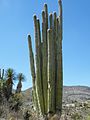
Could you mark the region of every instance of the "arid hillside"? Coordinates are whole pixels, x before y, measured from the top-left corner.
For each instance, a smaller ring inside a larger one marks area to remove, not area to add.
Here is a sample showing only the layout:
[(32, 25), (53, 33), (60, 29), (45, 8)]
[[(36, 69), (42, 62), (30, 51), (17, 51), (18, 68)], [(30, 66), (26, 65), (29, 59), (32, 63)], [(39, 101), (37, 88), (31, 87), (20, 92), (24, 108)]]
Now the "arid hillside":
[[(90, 87), (84, 86), (64, 86), (63, 91), (63, 100), (62, 115), (61, 120), (90, 120)], [(18, 120), (16, 119), (21, 120), (42, 120), (37, 117), (36, 113), (33, 109), (32, 96), (32, 88), (30, 88), (26, 90), (21, 93), (15, 97), (13, 98), (12, 96), (11, 99), (8, 101), (7, 102), (4, 98), (3, 101), (3, 105), (0, 106), (0, 120)], [(17, 107), (17, 104), (19, 109), (16, 112), (15, 107)], [(14, 90), (13, 91), (14, 93)]]

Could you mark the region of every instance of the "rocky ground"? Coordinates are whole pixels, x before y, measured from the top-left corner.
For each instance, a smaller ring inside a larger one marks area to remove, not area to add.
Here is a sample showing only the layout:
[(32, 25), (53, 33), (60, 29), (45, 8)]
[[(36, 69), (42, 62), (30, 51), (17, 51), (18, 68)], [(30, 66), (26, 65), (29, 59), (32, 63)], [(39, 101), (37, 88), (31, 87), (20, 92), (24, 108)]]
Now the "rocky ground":
[[(90, 120), (90, 87), (82, 86), (64, 86), (63, 91), (63, 107), (61, 120)], [(3, 109), (3, 113), (0, 113), (1, 118), (0, 119), (1, 120), (28, 120), (28, 119), (24, 117), (28, 116), (30, 120), (38, 120), (38, 117), (37, 119), (35, 111), (33, 111), (32, 96), (32, 89), (30, 89), (32, 88), (28, 89), (22, 92), (21, 97), (22, 104), (20, 108), (21, 109), (17, 111), (19, 112), (16, 112), (12, 110), (8, 109), (10, 108), (10, 103), (4, 102), (6, 103), (2, 105), (4, 106), (0, 106), (1, 109)]]

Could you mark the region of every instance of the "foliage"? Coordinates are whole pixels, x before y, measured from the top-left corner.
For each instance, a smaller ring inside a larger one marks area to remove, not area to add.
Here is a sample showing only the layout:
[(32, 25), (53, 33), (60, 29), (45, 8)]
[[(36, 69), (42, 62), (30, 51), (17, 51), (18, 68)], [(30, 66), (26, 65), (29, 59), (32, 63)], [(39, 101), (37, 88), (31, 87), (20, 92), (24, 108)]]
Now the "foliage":
[[(13, 94), (12, 91), (14, 81), (13, 83), (13, 81), (17, 79), (19, 80), (19, 83), (18, 84), (23, 84), (21, 82), (25, 80), (25, 76), (21, 73), (19, 73), (16, 77), (16, 74), (14, 70), (15, 69), (9, 68), (5, 71), (5, 76), (4, 73), (4, 68), (3, 71), (3, 76), (4, 77), (0, 77), (0, 104), (1, 103), (3, 99), (3, 95), (8, 101), (9, 99)], [(18, 90), (20, 86), (20, 88), (19, 94), (21, 91), (22, 85), (21, 86), (16, 85), (18, 86)], [(0, 76), (1, 76), (1, 68), (0, 70)]]
[(19, 93), (15, 93), (17, 94), (13, 94), (10, 98), (9, 101), (10, 105), (10, 109), (15, 111), (16, 113), (20, 108), (20, 107), (22, 104), (22, 95)]
[(71, 118), (74, 120), (82, 120), (82, 116), (80, 114), (76, 113), (75, 113), (71, 115)]
[(15, 80), (16, 78), (14, 69), (10, 68), (9, 67), (6, 71), (5, 76), (6, 79), (9, 80), (7, 79)]
[(90, 120), (90, 115), (86, 117), (88, 118), (85, 120)]
[(25, 81), (25, 75), (24, 77), (23, 73), (19, 73), (17, 76), (17, 79), (20, 81)]
[(29, 120), (29, 119), (31, 115), (30, 116), (30, 111), (27, 110), (24, 114), (24, 120)]
[(9, 114), (8, 113), (12, 111), (14, 111), (16, 113), (19, 111), (22, 104), (22, 96), (20, 92), (21, 92), (21, 91), (18, 93), (13, 93), (13, 86), (14, 80), (19, 79), (20, 84), (23, 79), (24, 81), (24, 75), (22, 74), (18, 74), (16, 78), (16, 74), (14, 70), (10, 68), (6, 70), (5, 75), (4, 74), (4, 69), (3, 69), (2, 73), (0, 68), (0, 116), (3, 116), (4, 114), (5, 118), (7, 118)]
[(22, 85), (22, 81), (25, 81), (25, 75), (24, 77), (23, 73), (19, 73), (17, 76), (17, 78), (19, 81), (17, 86), (16, 93), (20, 93), (21, 91)]

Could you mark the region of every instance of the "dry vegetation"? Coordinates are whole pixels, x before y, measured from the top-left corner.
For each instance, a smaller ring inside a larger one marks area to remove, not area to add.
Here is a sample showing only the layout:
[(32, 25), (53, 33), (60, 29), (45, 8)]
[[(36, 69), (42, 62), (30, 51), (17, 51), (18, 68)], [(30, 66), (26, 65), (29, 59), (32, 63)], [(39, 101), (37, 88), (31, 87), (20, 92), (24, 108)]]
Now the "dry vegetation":
[[(90, 98), (89, 93), (90, 95), (90, 88), (88, 87), (84, 87), (84, 86), (82, 87), (79, 86), (75, 87), (64, 87), (63, 104), (62, 115), (61, 120), (90, 120)], [(13, 94), (10, 98), (8, 102), (4, 97), (3, 99), (3, 103), (4, 104), (0, 105), (0, 120), (3, 120), (3, 118), (6, 120), (10, 120), (10, 118), (12, 118), (11, 120), (39, 120), (39, 119), (43, 120), (40, 115), (40, 118), (33, 109), (32, 98), (32, 89), (28, 89), (28, 90), (21, 92), (23, 93)], [(80, 95), (80, 96), (78, 95), (79, 93)], [(15, 106), (19, 105), (18, 106), (18, 107)], [(83, 95), (83, 100), (82, 98)], [(72, 95), (71, 93), (72, 91)], [(76, 97), (73, 97), (74, 96)]]

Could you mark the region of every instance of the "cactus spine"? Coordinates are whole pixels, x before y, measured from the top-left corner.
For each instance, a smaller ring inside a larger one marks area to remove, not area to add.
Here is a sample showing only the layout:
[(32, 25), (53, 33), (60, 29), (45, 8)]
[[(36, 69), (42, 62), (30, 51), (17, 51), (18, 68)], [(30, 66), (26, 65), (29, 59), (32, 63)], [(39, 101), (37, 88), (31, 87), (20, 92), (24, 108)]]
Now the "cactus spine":
[[(38, 108), (37, 110), (43, 115), (51, 113), (51, 114), (60, 113), (61, 113), (62, 105), (62, 95), (63, 81), (63, 77), (62, 58), (62, 4), (61, 0), (59, 0), (60, 14), (58, 17), (55, 11), (54, 14), (50, 14), (49, 17), (49, 22), (48, 19), (48, 11), (47, 4), (44, 5), (44, 9), (42, 12), (42, 33), (41, 35), (40, 28), (40, 23), (39, 18), (38, 20), (35, 14), (34, 17), (34, 21), (35, 39), (35, 45), (36, 49), (35, 56), (35, 64), (34, 61), (34, 56), (32, 48), (31, 38), (29, 34), (28, 36), (28, 40), (30, 56), (30, 60), (31, 72), (33, 84), (33, 100), (36, 108)], [(42, 38), (41, 36), (42, 34)]]

